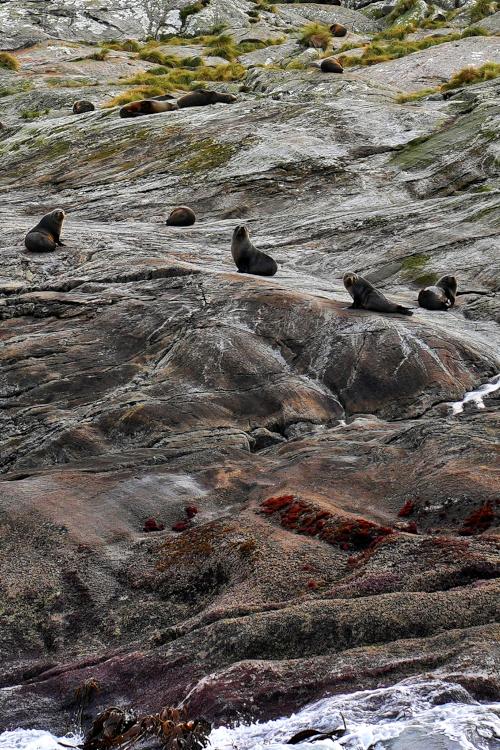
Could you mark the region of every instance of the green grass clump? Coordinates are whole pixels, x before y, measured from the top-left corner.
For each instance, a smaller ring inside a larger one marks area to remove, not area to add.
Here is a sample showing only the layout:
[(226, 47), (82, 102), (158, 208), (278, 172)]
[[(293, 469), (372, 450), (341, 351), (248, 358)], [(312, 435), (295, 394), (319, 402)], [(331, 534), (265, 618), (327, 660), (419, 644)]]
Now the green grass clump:
[(104, 47), (99, 50), (93, 53), (85, 59), (89, 59), (99, 61), (104, 61), (110, 53), (110, 49), (105, 47)]
[(0, 98), (24, 92), (31, 90), (33, 88), (33, 84), (29, 81), (25, 80), (23, 81), (19, 81), (12, 85), (4, 86), (0, 86)]
[(11, 70), (18, 71), (21, 66), (19, 60), (13, 55), (7, 52), (0, 52), (0, 68), (3, 68)]
[(487, 0), (476, 0), (475, 4), (470, 8), (470, 18), (472, 23), (475, 23), (480, 20), (494, 13), (498, 10), (498, 3)]
[(406, 13), (415, 8), (417, 4), (417, 0), (398, 0), (393, 10), (385, 18), (389, 25), (391, 24)]
[(449, 90), (464, 85), (469, 85), (482, 82), (500, 77), (500, 64), (491, 62), (488, 62), (479, 67), (469, 66), (464, 68), (452, 76), (448, 82), (441, 87), (442, 90)]
[(400, 40), (386, 40), (382, 39), (378, 41), (375, 38), (370, 44), (366, 46), (362, 55), (358, 57), (356, 56), (342, 55), (339, 59), (344, 68), (355, 65), (363, 65), (368, 66), (395, 59), (435, 46), (449, 42), (472, 36), (483, 35), (489, 35), (482, 29), (471, 27), (461, 33), (457, 32), (439, 36), (435, 35), (419, 40), (412, 41)]
[(21, 118), (25, 120), (32, 120), (42, 116), (49, 113), (49, 108), (42, 110), (26, 110), (21, 112)]
[(412, 33), (416, 30), (416, 26), (413, 23), (408, 25), (397, 25), (390, 28), (377, 34), (373, 37), (373, 41), (390, 40), (403, 40), (407, 34)]
[(247, 70), (240, 64), (234, 62), (211, 67), (202, 65), (196, 68), (177, 68), (167, 69), (167, 73), (154, 73), (150, 71), (139, 73), (124, 82), (135, 87), (120, 94), (106, 103), (106, 107), (119, 106), (134, 101), (164, 94), (177, 90), (188, 90), (199, 87), (205, 82), (227, 82), (243, 80)]
[(232, 37), (227, 34), (221, 34), (209, 39), (206, 43), (207, 52), (211, 55), (221, 57), (227, 59), (228, 61), (232, 61), (238, 56), (238, 47)]
[(402, 94), (396, 97), (396, 101), (399, 103), (406, 103), (420, 100), (433, 93), (439, 92), (439, 87), (434, 88), (426, 88), (415, 92), (411, 92), (406, 94)]
[(324, 49), (326, 49), (331, 42), (332, 36), (328, 27), (322, 24), (313, 22), (307, 24), (301, 29), (299, 41), (302, 45), (307, 47), (312, 46), (317, 46), (312, 44), (312, 39)]
[(208, 0), (200, 0), (187, 6), (186, 6), (180, 10), (180, 17), (183, 25), (189, 16), (199, 12), (208, 4)]

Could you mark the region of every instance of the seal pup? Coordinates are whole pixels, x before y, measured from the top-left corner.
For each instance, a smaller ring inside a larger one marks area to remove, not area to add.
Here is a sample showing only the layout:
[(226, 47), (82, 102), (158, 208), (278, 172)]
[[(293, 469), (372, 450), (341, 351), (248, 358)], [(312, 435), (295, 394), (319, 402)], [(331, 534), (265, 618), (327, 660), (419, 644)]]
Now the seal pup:
[(424, 288), (418, 293), (418, 302), (421, 307), (430, 310), (446, 310), (454, 306), (457, 292), (457, 282), (455, 277), (451, 275), (444, 275), (435, 285)]
[(225, 94), (210, 90), (203, 89), (199, 88), (181, 97), (176, 101), (179, 108), (193, 107), (198, 106), (205, 106), (218, 103), (233, 103), (237, 101), (237, 97), (231, 94)]
[(330, 31), (333, 36), (338, 38), (347, 36), (347, 29), (344, 25), (337, 23), (335, 23), (330, 26)]
[(93, 103), (87, 100), (79, 100), (74, 102), (73, 106), (73, 110), (72, 110), (74, 114), (80, 114), (92, 111), (95, 111), (95, 107)]
[(167, 219), (166, 224), (169, 226), (192, 226), (196, 220), (195, 212), (190, 208), (185, 206), (180, 206), (175, 208), (174, 208)]
[(32, 252), (47, 252), (55, 250), (57, 245), (64, 246), (64, 243), (60, 240), (60, 236), (65, 216), (64, 210), (60, 209), (55, 209), (43, 217), (38, 224), (29, 231), (25, 238), (25, 245), (27, 249)]
[(362, 277), (354, 273), (344, 273), (343, 282), (346, 289), (354, 301), (350, 307), (354, 309), (364, 309), (378, 312), (395, 313), (399, 313), (412, 316), (412, 311), (408, 308), (391, 302), (369, 282)]
[(119, 113), (121, 118), (128, 118), (154, 114), (178, 109), (176, 102), (153, 99), (146, 99), (132, 102), (122, 107)]
[(247, 273), (265, 276), (272, 276), (277, 272), (278, 268), (277, 264), (273, 258), (266, 254), (256, 249), (250, 240), (247, 227), (243, 225), (239, 225), (234, 229), (231, 246), (231, 253), (239, 273)]
[(322, 60), (320, 64), (320, 68), (322, 72), (329, 73), (343, 73), (343, 68), (340, 62), (336, 58), (332, 57), (327, 57)]

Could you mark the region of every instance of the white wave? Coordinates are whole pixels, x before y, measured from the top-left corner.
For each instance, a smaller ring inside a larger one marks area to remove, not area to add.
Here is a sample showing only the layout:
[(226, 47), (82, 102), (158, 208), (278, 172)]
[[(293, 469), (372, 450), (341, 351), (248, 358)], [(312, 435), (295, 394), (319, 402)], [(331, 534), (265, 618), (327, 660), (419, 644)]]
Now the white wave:
[[(478, 703), (459, 685), (438, 680), (411, 678), (391, 687), (329, 697), (308, 705), (291, 716), (261, 723), (241, 724), (233, 728), (219, 727), (211, 732), (210, 747), (214, 750), (290, 750), (293, 746), (297, 750), (498, 750), (500, 737), (500, 703)], [(48, 732), (36, 730), (17, 730), (0, 734), (0, 750), (63, 750), (56, 737)], [(296, 732), (311, 728), (327, 731), (343, 726), (343, 716), (347, 726), (347, 733), (337, 740), (307, 741), (291, 746), (287, 742)], [(76, 744), (81, 738), (75, 735), (67, 735), (60, 740), (68, 744)]]
[(463, 400), (451, 403), (452, 414), (457, 415), (463, 412), (466, 404), (473, 402), (478, 409), (484, 409), (485, 405), (483, 400), (485, 396), (500, 389), (500, 374), (494, 377), (490, 382), (482, 385), (477, 389), (466, 393)]

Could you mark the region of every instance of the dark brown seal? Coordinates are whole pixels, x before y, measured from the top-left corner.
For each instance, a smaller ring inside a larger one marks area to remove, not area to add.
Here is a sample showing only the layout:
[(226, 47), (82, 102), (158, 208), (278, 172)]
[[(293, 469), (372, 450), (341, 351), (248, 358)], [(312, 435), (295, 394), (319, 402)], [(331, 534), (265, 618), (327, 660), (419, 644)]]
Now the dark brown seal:
[(73, 105), (73, 114), (80, 114), (92, 111), (95, 111), (95, 107), (93, 103), (87, 100), (77, 100)]
[(412, 311), (405, 307), (391, 302), (380, 292), (374, 288), (372, 284), (362, 277), (354, 273), (346, 273), (343, 278), (344, 286), (354, 301), (350, 307), (354, 309), (364, 309), (379, 312), (394, 313), (398, 313), (406, 315), (413, 315)]
[(146, 99), (132, 102), (122, 107), (119, 114), (121, 118), (126, 118), (143, 116), (175, 110), (178, 108), (176, 102), (168, 101), (164, 101), (156, 99)]
[(64, 244), (60, 239), (60, 235), (65, 216), (65, 212), (61, 209), (56, 209), (44, 216), (38, 224), (29, 231), (25, 238), (25, 245), (27, 249), (32, 252), (47, 252), (55, 250), (57, 245), (63, 246)]
[(445, 275), (435, 285), (427, 287), (419, 291), (418, 302), (421, 307), (430, 310), (447, 310), (455, 304), (457, 289), (457, 282), (455, 277), (451, 275)]
[(347, 36), (347, 28), (341, 24), (337, 23), (335, 23), (330, 26), (330, 31), (333, 36), (338, 38)]
[(324, 58), (321, 62), (320, 67), (322, 72), (333, 73), (343, 73), (343, 67), (337, 59), (333, 57)]
[(249, 239), (249, 233), (247, 227), (243, 225), (239, 225), (234, 229), (231, 246), (231, 252), (234, 260), (239, 272), (265, 276), (272, 276), (277, 272), (278, 268), (277, 263), (268, 255), (256, 249)]
[(203, 89), (197, 89), (181, 97), (176, 101), (179, 108), (193, 107), (198, 106), (205, 106), (218, 103), (233, 103), (237, 101), (237, 97), (230, 94), (217, 93), (219, 92)]
[(166, 222), (167, 225), (172, 226), (190, 226), (194, 224), (196, 220), (195, 212), (190, 208), (185, 206), (179, 206), (172, 210)]

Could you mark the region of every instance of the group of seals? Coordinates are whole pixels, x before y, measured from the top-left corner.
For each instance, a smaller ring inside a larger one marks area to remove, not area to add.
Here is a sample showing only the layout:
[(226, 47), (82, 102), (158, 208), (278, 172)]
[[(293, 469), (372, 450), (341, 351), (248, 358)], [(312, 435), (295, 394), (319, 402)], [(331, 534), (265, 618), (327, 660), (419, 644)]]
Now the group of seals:
[(451, 275), (445, 275), (434, 285), (421, 290), (418, 296), (418, 302), (420, 306), (429, 310), (446, 310), (454, 306), (457, 292), (457, 282), (455, 277)]
[(55, 250), (57, 245), (62, 246), (64, 245), (60, 238), (61, 231), (65, 216), (64, 210), (60, 209), (55, 209), (43, 217), (38, 224), (29, 231), (25, 238), (25, 245), (27, 249), (32, 252), (49, 252)]
[[(248, 228), (244, 225), (239, 225), (234, 229), (231, 245), (231, 253), (239, 273), (246, 273), (264, 276), (274, 276), (279, 268), (276, 261), (270, 256), (256, 248), (250, 240)], [(411, 316), (413, 312), (408, 308), (390, 301), (367, 280), (354, 272), (344, 273), (343, 283), (353, 301), (350, 307), (354, 309), (362, 309), (385, 313), (396, 313)], [(49, 252), (64, 244), (60, 239), (65, 213), (63, 209), (55, 209), (42, 217), (38, 224), (29, 231), (25, 238), (25, 247), (32, 252)], [(435, 284), (419, 291), (418, 302), (420, 306), (429, 310), (447, 310), (455, 304), (457, 292), (457, 281), (453, 275), (445, 275)], [(195, 212), (187, 206), (177, 206), (170, 214), (166, 222), (167, 226), (192, 226), (196, 220)]]
[(237, 101), (237, 97), (231, 94), (225, 94), (210, 90), (199, 88), (180, 97), (175, 101), (171, 95), (135, 101), (123, 106), (119, 113), (121, 118), (135, 117), (180, 109), (189, 107), (204, 106), (220, 103), (230, 104)]

